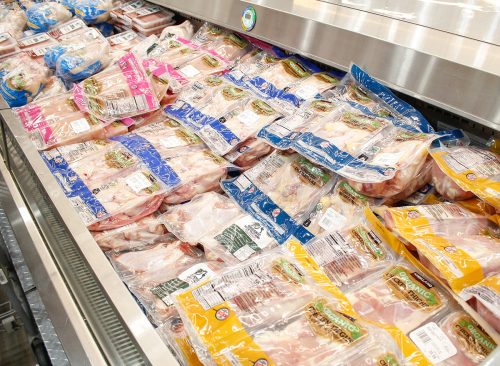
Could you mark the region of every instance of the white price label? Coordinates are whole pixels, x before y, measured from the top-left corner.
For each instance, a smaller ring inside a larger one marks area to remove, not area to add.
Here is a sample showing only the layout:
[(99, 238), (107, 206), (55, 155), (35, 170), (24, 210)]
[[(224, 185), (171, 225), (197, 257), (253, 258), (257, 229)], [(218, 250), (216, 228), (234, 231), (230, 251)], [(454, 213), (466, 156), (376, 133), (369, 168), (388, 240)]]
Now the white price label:
[(142, 173), (140, 172), (136, 172), (131, 175), (126, 179), (126, 183), (133, 191), (137, 193), (145, 189), (150, 187), (152, 184), (150, 180)]
[(193, 77), (201, 73), (200, 72), (196, 67), (195, 67), (191, 65), (187, 65), (185, 66), (179, 70), (182, 74), (189, 78)]
[(243, 111), (237, 115), (238, 120), (242, 122), (244, 124), (250, 126), (254, 125), (259, 119), (259, 117), (257, 114), (250, 110), (245, 110)]
[(160, 7), (156, 6), (151, 6), (147, 7), (144, 7), (137, 10), (136, 13), (139, 16), (144, 16), (156, 13), (160, 11)]
[(299, 97), (306, 100), (312, 98), (317, 94), (318, 94), (318, 90), (315, 86), (311, 85), (305, 84), (298, 89), (295, 94)]
[(66, 34), (78, 29), (82, 28), (84, 25), (84, 24), (80, 19), (72, 21), (72, 22), (60, 27), (60, 29), (59, 30), (61, 34)]
[(432, 363), (437, 364), (455, 355), (458, 351), (451, 341), (435, 322), (431, 322), (413, 331), (409, 334), (410, 338), (422, 352)]
[(380, 165), (385, 166), (394, 166), (400, 159), (402, 155), (401, 151), (400, 153), (380, 153), (375, 156), (372, 162), (372, 164)]
[(328, 208), (325, 212), (320, 219), (318, 223), (320, 227), (327, 231), (333, 231), (338, 230), (344, 227), (347, 222), (347, 218), (332, 208)]
[(213, 276), (214, 272), (210, 269), (206, 263), (201, 263), (191, 267), (178, 275), (178, 278), (186, 282), (190, 285), (196, 284), (203, 279), (208, 279)]
[(79, 134), (87, 131), (90, 130), (90, 126), (88, 122), (85, 118), (81, 118), (72, 122), (71, 123), (70, 125), (75, 134)]
[(171, 136), (163, 138), (160, 141), (163, 146), (167, 148), (171, 148), (175, 147), (182, 146), (186, 145), (186, 142), (180, 138), (174, 135), (175, 136)]

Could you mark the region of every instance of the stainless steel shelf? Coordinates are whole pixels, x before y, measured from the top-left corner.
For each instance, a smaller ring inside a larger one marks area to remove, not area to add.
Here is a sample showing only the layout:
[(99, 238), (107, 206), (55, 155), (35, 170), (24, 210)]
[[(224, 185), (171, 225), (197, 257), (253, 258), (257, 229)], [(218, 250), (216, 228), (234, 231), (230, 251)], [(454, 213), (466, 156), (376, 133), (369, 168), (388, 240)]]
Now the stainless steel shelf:
[(0, 114), (3, 132), (6, 164), (0, 162), (0, 191), (0, 200), (11, 225), (34, 281), (71, 364), (80, 365), (178, 365), (178, 362), (156, 332), (80, 219), (11, 110), (2, 110)]
[[(445, 10), (436, 8), (439, 2), (425, 2), (427, 17), (418, 19), (413, 23), (387, 12), (374, 11), (374, 6), (347, 7), (348, 4), (376, 3), (376, 1), (355, 1), (337, 0), (335, 4), (313, 0), (252, 0), (246, 1), (230, 0), (194, 1), (176, 0), (151, 0), (158, 4), (196, 18), (208, 21), (233, 30), (241, 32), (241, 15), (246, 6), (251, 5), (255, 8), (257, 15), (256, 25), (249, 35), (304, 55), (323, 63), (346, 71), (352, 61), (357, 63), (386, 85), (401, 92), (496, 130), (500, 130), (500, 110), (498, 101), (500, 88), (500, 48), (498, 44), (498, 14), (476, 18), (482, 25), (482, 29), (467, 27), (460, 17), (454, 22), (446, 24), (438, 22)], [(450, 7), (448, 14), (453, 14), (454, 7)], [(484, 20), (491, 19), (493, 25)]]

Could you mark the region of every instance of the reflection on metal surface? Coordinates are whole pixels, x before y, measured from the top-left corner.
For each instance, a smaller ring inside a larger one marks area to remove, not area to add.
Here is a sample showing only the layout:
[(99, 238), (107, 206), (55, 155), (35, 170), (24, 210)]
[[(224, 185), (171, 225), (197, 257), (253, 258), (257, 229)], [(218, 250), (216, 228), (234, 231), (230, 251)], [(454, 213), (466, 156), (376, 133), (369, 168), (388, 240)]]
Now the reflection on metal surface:
[[(99, 357), (103, 353), (110, 364), (127, 365), (131, 364), (174, 365), (178, 364), (121, 281), (67, 199), (14, 115), (10, 110), (1, 112), (6, 134), (7, 146), (11, 171), (27, 201), (26, 215), (30, 217), (28, 210), (32, 213), (41, 233), (44, 237), (46, 244), (57, 264), (56, 274), (62, 274), (87, 323), (100, 348)], [(63, 343), (69, 339), (59, 335)], [(43, 289), (37, 284), (38, 288), (43, 297)], [(71, 354), (64, 343), (66, 351), (71, 359)], [(92, 365), (101, 363), (96, 360)]]
[(240, 30), (241, 11), (249, 4), (253, 5), (257, 12), (259, 19), (251, 35), (260, 39), (299, 53), (331, 66), (346, 70), (352, 61), (357, 63), (389, 87), (495, 129), (500, 129), (500, 109), (498, 105), (498, 91), (500, 87), (500, 47), (487, 43), (376, 14), (351, 8), (313, 0), (256, 0), (252, 1), (218, 0), (207, 2), (191, 2), (183, 0), (152, 0), (156, 3), (197, 18), (207, 20), (236, 31)]

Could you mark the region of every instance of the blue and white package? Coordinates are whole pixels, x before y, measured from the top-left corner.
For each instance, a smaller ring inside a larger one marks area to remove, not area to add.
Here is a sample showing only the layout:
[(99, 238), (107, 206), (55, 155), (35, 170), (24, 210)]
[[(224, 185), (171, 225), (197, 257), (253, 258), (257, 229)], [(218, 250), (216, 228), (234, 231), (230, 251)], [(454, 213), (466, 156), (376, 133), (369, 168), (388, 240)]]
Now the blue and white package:
[(83, 20), (88, 24), (95, 24), (104, 22), (108, 20), (110, 16), (110, 12), (112, 8), (112, 0), (75, 0), (74, 8), (76, 16)]
[(338, 103), (332, 99), (313, 99), (305, 102), (295, 113), (278, 120), (272, 124), (263, 128), (258, 132), (257, 136), (263, 139), (268, 143), (277, 149), (282, 150), (286, 150), (290, 148), (293, 141), (296, 140), (304, 129), (310, 128), (322, 118), (330, 114)]
[(61, 4), (69, 11), (74, 15), (75, 11), (74, 9), (76, 1), (77, 0), (57, 0), (57, 2)]
[(101, 34), (105, 37), (109, 37), (113, 35), (114, 33), (114, 25), (108, 22), (101, 22), (103, 23), (94, 24), (93, 27), (99, 30)]
[(238, 64), (229, 72), (224, 75), (224, 77), (240, 87), (248, 88), (251, 85), (247, 83), (250, 78), (259, 74), (279, 61), (280, 58), (269, 52), (260, 50), (255, 50), (242, 57)]
[(253, 136), (263, 127), (268, 125), (278, 118), (282, 116), (279, 112), (264, 101), (258, 98), (245, 98), (235, 107), (231, 108), (229, 112), (208, 124), (204, 125), (197, 133), (210, 148), (216, 153), (220, 155), (224, 155), (230, 152), (237, 147), (240, 143)]
[(298, 154), (287, 155), (282, 153), (275, 152), (237, 178), (222, 181), (221, 185), (225, 192), (247, 212), (263, 224), (271, 235), (281, 244), (293, 235), (304, 244), (315, 236), (301, 225), (322, 196), (332, 189), (335, 179), (327, 170), (312, 163)]
[(386, 87), (377, 81), (357, 65), (351, 64), (350, 71), (344, 78), (339, 89), (339, 94), (344, 100), (362, 105), (369, 109), (373, 113), (378, 114), (384, 117), (391, 116), (395, 117), (395, 123), (399, 123), (399, 127), (401, 127), (427, 133), (431, 133), (435, 131), (424, 116), (413, 107), (396, 96)]
[(26, 12), (28, 27), (37, 33), (44, 32), (57, 25), (70, 19), (71, 19), (72, 15), (63, 5), (56, 2), (46, 2), (32, 5)]

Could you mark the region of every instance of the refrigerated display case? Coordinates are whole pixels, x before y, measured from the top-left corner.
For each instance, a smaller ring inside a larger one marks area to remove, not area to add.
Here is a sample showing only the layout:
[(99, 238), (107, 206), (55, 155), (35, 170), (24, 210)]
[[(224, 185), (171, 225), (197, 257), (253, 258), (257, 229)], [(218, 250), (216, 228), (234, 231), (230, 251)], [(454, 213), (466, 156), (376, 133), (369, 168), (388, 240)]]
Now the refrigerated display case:
[[(451, 127), (466, 129), (476, 141), (485, 142), (490, 136), (500, 136), (500, 110), (498, 102), (500, 87), (500, 7), (485, 0), (451, 4), (429, 1), (414, 1), (411, 6), (393, 2), (369, 1), (261, 0), (249, 1), (227, 0), (199, 1), (171, 0), (153, 0), (152, 2), (178, 12), (181, 16), (209, 22), (242, 33), (242, 13), (250, 5), (256, 12), (255, 26), (246, 34), (341, 70), (348, 70), (351, 61), (361, 65), (383, 83), (410, 100), (440, 129)], [(0, 200), (44, 304), (70, 363), (97, 365), (175, 365), (179, 363), (157, 333), (82, 222), (11, 110), (1, 105), (1, 147), (3, 159), (0, 163)], [(483, 363), (492, 366), (500, 356), (498, 350)]]

